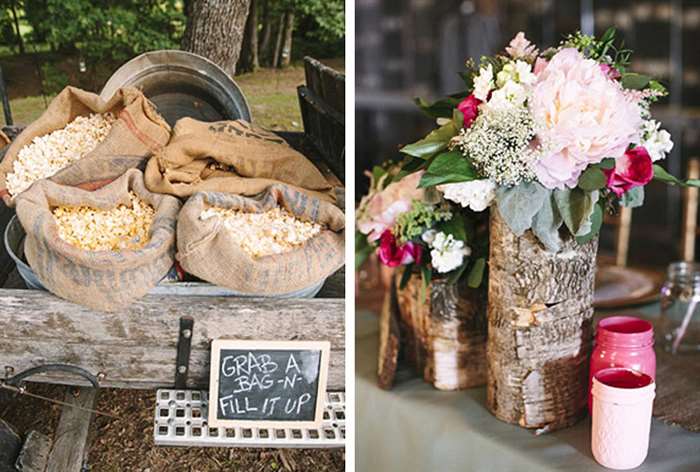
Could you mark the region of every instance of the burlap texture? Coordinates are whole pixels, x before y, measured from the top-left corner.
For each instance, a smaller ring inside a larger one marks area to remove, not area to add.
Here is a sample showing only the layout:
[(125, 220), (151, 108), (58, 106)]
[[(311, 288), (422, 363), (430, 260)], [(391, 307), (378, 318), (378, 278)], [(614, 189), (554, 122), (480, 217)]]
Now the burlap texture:
[[(200, 192), (188, 199), (178, 217), (177, 234), (177, 259), (184, 270), (208, 282), (250, 295), (270, 296), (279, 295), (302, 289), (319, 282), (340, 268), (344, 262), (344, 215), (342, 211), (330, 203), (309, 196), (284, 185), (276, 184), (254, 198), (215, 192)], [(253, 212), (262, 212), (277, 207), (285, 209), (301, 220), (317, 222), (327, 227), (321, 233), (307, 241), (303, 246), (286, 253), (255, 258), (247, 254), (234, 242), (224, 226), (221, 218), (200, 219), (201, 212), (210, 206)]]
[(20, 150), (35, 138), (63, 128), (77, 117), (91, 114), (113, 112), (117, 118), (105, 140), (83, 158), (52, 176), (51, 180), (59, 184), (73, 186), (98, 181), (110, 181), (122, 175), (126, 170), (142, 165), (156, 151), (166, 145), (170, 137), (171, 128), (157, 112), (149, 100), (138, 90), (134, 88), (119, 89), (107, 103), (97, 95), (74, 87), (68, 86), (53, 99), (44, 113), (24, 130), (9, 147), (0, 166), (0, 195), (8, 206), (14, 206), (14, 200), (8, 193), (6, 183), (6, 174), (13, 172), (13, 164)]
[[(181, 205), (179, 200), (171, 196), (152, 193), (145, 188), (142, 171), (132, 169), (113, 182), (94, 192), (57, 184), (49, 180), (41, 180), (17, 197), (17, 215), (27, 234), (24, 245), (24, 249), (27, 260), (41, 282), (50, 291), (63, 298), (98, 310), (113, 311), (123, 307), (143, 296), (163, 278), (174, 263), (176, 221)], [(91, 251), (78, 248), (62, 240), (58, 234), (58, 227), (51, 212), (52, 208), (63, 205), (74, 206), (87, 205), (95, 208), (108, 209), (121, 204), (130, 204), (129, 189), (155, 208), (156, 213), (150, 233), (150, 241), (139, 250), (109, 251)]]
[(277, 135), (253, 126), (242, 120), (207, 123), (184, 117), (176, 123), (170, 143), (149, 160), (145, 174), (146, 185), (151, 191), (185, 197), (190, 196), (199, 191), (222, 192), (247, 196), (257, 196), (272, 184), (283, 183), (317, 198), (332, 202), (335, 198), (332, 186), (315, 166), (302, 154), (296, 151)]

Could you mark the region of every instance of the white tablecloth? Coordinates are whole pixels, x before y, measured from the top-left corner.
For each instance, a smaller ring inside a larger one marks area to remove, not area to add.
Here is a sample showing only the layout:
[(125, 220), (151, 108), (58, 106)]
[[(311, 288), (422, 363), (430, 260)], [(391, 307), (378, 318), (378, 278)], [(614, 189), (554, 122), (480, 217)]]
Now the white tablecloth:
[[(376, 315), (361, 310), (356, 316), (356, 470), (364, 472), (447, 472), (556, 471), (608, 471), (596, 463), (590, 451), (590, 419), (586, 419), (571, 428), (536, 437), (532, 432), (496, 420), (485, 407), (486, 387), (456, 392), (440, 392), (407, 371), (402, 371), (393, 390), (385, 392), (376, 386), (378, 331)], [(700, 472), (700, 435), (653, 420), (649, 454), (644, 464), (636, 472)]]

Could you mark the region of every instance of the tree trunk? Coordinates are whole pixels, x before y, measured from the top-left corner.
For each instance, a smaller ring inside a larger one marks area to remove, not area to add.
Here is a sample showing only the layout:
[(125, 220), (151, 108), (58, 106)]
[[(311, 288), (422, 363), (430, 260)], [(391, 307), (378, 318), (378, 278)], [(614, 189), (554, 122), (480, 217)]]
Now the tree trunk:
[(272, 32), (274, 23), (270, 13), (270, 8), (269, 1), (265, 0), (263, 3), (263, 8), (262, 21), (263, 27), (261, 35), (261, 39), (259, 45), (259, 55), (261, 58), (261, 63), (266, 66), (270, 66), (270, 48)]
[(246, 22), (246, 26), (242, 49), (239, 71), (253, 72), (259, 68), (258, 47), (258, 23), (257, 0), (250, 0), (250, 10)]
[(445, 278), (432, 280), (424, 293), (426, 299), (420, 300), (423, 293), (421, 276), (414, 273), (404, 289), (398, 288), (400, 278), (396, 277), (398, 305), (401, 330), (401, 347), (408, 360), (423, 377), (426, 382), (441, 390), (457, 390), (482, 385), (486, 382), (486, 344), (487, 340), (486, 297), (485, 289), (471, 289), (463, 285), (448, 284)]
[(279, 61), (281, 52), (284, 29), (285, 19), (286, 13), (285, 15), (280, 16), (275, 33), (276, 36), (275, 45), (271, 61), (271, 66), (276, 69), (279, 65)]
[(16, 0), (11, 1), (11, 12), (13, 19), (15, 30), (17, 37), (17, 43), (19, 50), (20, 55), (25, 53), (25, 49), (21, 33), (19, 22), (19, 18), (17, 12)]
[(293, 40), (294, 20), (294, 12), (287, 12), (285, 16), (285, 28), (283, 48), (282, 48), (279, 66), (282, 67), (286, 67), (290, 65), (291, 61), (292, 44)]
[(519, 237), (510, 230), (495, 208), (491, 210), (488, 311), (488, 408), (498, 419), (527, 428), (537, 428), (548, 431), (570, 426), (585, 414), (588, 384), (587, 371), (591, 344), (595, 263), (597, 240), (581, 245), (570, 237), (563, 242), (561, 250), (556, 253), (547, 253), (530, 231)]
[(187, 24), (183, 40), (183, 49), (204, 56), (222, 67), (229, 75), (234, 76), (243, 40), (246, 21), (250, 5), (250, 0), (189, 0), (189, 9), (187, 13)]

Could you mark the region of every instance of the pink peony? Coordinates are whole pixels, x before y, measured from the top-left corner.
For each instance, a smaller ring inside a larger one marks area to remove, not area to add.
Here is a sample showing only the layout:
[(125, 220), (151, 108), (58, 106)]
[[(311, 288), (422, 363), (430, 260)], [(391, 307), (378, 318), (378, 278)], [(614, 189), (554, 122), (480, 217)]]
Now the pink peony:
[(626, 152), (616, 160), (616, 164), (614, 169), (604, 170), (607, 177), (607, 187), (619, 197), (632, 188), (645, 185), (651, 181), (653, 177), (653, 167), (652, 160), (646, 149), (640, 145)]
[(464, 115), (464, 121), (463, 128), (469, 128), (478, 115), (478, 106), (483, 102), (478, 99), (472, 94), (471, 94), (457, 105), (457, 109)]
[(414, 262), (420, 265), (422, 253), (422, 249), (420, 245), (412, 242), (408, 242), (402, 245), (397, 245), (396, 239), (390, 230), (386, 230), (381, 236), (380, 241), (380, 245), (378, 249), (378, 256), (381, 262), (389, 267), (396, 267), (400, 265), (406, 265)]
[(368, 241), (372, 242), (377, 241), (384, 232), (393, 227), (399, 215), (410, 210), (413, 200), (423, 200), (424, 190), (417, 187), (423, 174), (422, 171), (407, 176), (400, 181), (391, 183), (384, 189), (369, 198), (357, 223), (357, 227), (361, 233), (368, 235)]
[(627, 97), (619, 83), (609, 80), (595, 61), (585, 58), (577, 49), (567, 48), (558, 52), (540, 74), (534, 87), (530, 104), (531, 111), (537, 123), (541, 125), (537, 138), (542, 143), (545, 153), (535, 164), (535, 171), (540, 182), (547, 188), (575, 187), (581, 173), (588, 165), (597, 163), (607, 157), (617, 158), (623, 154), (631, 142), (636, 142), (642, 121), (640, 108), (637, 102)]
[(603, 73), (610, 79), (615, 80), (619, 79), (621, 76), (620, 72), (609, 64), (599, 64), (600, 68)]

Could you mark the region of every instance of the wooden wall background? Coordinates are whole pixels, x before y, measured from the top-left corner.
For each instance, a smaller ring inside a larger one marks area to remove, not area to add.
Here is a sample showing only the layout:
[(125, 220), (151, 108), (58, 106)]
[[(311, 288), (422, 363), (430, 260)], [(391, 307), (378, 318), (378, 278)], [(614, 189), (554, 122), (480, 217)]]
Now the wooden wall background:
[[(672, 134), (676, 146), (665, 164), (675, 175), (684, 175), (687, 159), (700, 155), (700, 54), (697, 47), (700, 40), (700, 0), (405, 0), (356, 0), (356, 66), (357, 80), (356, 103), (356, 194), (358, 198), (366, 192), (368, 180), (363, 175), (365, 169), (388, 158), (397, 156), (398, 146), (418, 139), (432, 127), (433, 123), (418, 112), (411, 100), (417, 96), (435, 98), (459, 89), (457, 74), (464, 59), (498, 52), (517, 31), (525, 31), (529, 38), (540, 46), (558, 43), (564, 33), (579, 30), (600, 34), (614, 24), (627, 46), (635, 51), (632, 69), (658, 77), (670, 88), (670, 96), (659, 104), (654, 114)], [(630, 258), (632, 264), (663, 265), (678, 257), (681, 219), (681, 203), (679, 190), (652, 183), (647, 194), (647, 205), (634, 212)], [(603, 249), (612, 247), (612, 229), (607, 227), (602, 236)]]

